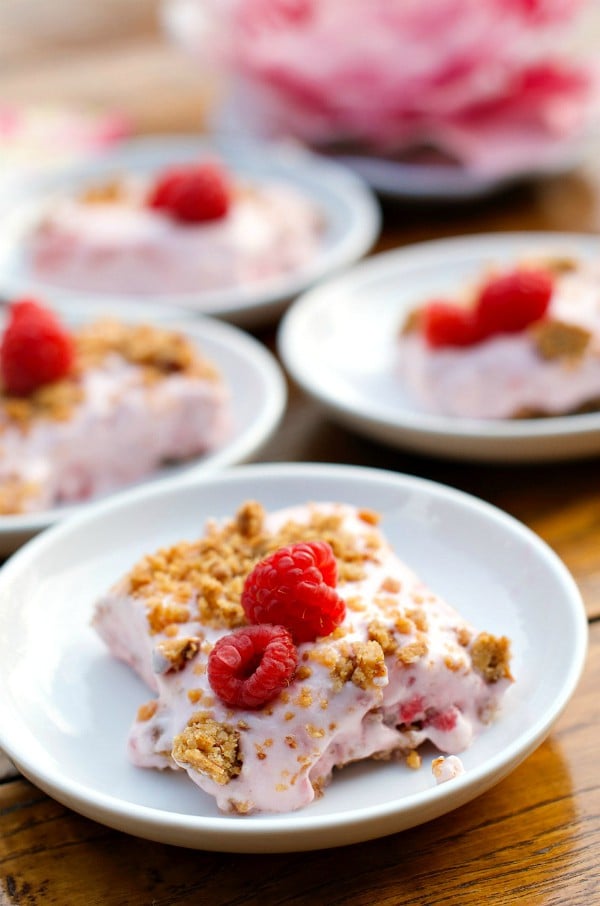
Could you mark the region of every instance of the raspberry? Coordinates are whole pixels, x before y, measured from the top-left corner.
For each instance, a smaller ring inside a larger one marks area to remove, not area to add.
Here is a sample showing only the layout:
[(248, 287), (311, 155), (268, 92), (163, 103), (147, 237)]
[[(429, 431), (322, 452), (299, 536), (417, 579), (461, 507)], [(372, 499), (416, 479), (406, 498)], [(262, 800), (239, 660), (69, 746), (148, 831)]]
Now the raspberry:
[(229, 210), (231, 195), (228, 179), (224, 171), (218, 164), (208, 162), (203, 164), (170, 168), (161, 175), (150, 192), (147, 202), (149, 206), (163, 211), (175, 219), (184, 223), (199, 223), (223, 218)]
[(185, 179), (187, 168), (181, 167), (173, 167), (164, 171), (158, 178), (151, 190), (147, 199), (147, 205), (152, 208), (161, 209), (168, 208), (175, 186), (179, 184), (181, 180)]
[(213, 692), (228, 706), (253, 709), (260, 707), (272, 699), (290, 683), (298, 662), (297, 650), (287, 629), (282, 626), (262, 624), (254, 626), (243, 627), (219, 639), (211, 651), (208, 661), (208, 679)]
[(325, 542), (304, 542), (281, 548), (257, 564), (246, 579), (240, 601), (250, 622), (257, 623), (269, 622), (283, 625), (288, 628), (297, 644), (328, 635), (341, 623), (345, 615), (345, 603), (334, 590), (337, 579), (337, 566), (331, 547)]
[(551, 276), (543, 270), (522, 268), (490, 279), (481, 289), (476, 308), (476, 318), (484, 335), (489, 336), (494, 334), (519, 332), (534, 322), (542, 318), (546, 312), (552, 295), (553, 283)]
[(399, 713), (399, 719), (401, 723), (410, 724), (420, 715), (424, 715), (424, 700), (422, 696), (417, 695), (412, 699), (400, 706)]
[(18, 300), (11, 305), (8, 324), (0, 345), (0, 371), (6, 392), (18, 396), (27, 396), (39, 387), (58, 380), (68, 374), (72, 367), (74, 359), (74, 343), (71, 336), (52, 313), (33, 300)]
[(433, 726), (434, 728), (443, 732), (448, 732), (455, 728), (458, 716), (458, 710), (452, 705), (447, 711), (443, 712), (436, 711), (430, 712), (427, 716), (427, 725)]
[(450, 303), (439, 301), (433, 301), (428, 304), (423, 311), (423, 332), (427, 343), (434, 348), (449, 346), (456, 347), (470, 346), (481, 339), (478, 323), (473, 312)]

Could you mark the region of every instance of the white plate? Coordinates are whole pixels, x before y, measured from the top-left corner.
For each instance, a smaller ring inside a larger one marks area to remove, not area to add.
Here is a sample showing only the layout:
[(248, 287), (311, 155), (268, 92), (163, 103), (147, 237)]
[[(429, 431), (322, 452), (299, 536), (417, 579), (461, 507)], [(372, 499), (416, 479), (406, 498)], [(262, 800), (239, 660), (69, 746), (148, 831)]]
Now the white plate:
[[(199, 348), (219, 369), (230, 391), (233, 423), (231, 434), (223, 445), (185, 464), (164, 467), (143, 483), (169, 480), (185, 472), (199, 473), (210, 472), (250, 459), (272, 435), (282, 417), (286, 405), (287, 393), (284, 377), (275, 359), (263, 345), (236, 327), (206, 318), (181, 322), (165, 322), (164, 325), (180, 330), (196, 342)], [(0, 516), (0, 556), (8, 554), (33, 535), (60, 520), (90, 506), (89, 501), (62, 506), (34, 513)]]
[(0, 200), (0, 296), (9, 297), (22, 291), (52, 294), (55, 305), (65, 312), (81, 307), (81, 295), (34, 279), (28, 258), (26, 238), (51, 198), (57, 195), (76, 193), (103, 177), (125, 173), (152, 174), (166, 166), (196, 159), (203, 154), (218, 154), (235, 173), (256, 182), (280, 181), (288, 184), (314, 201), (324, 216), (325, 227), (320, 250), (311, 261), (297, 271), (259, 284), (197, 293), (147, 297), (86, 294), (86, 308), (95, 313), (99, 311), (135, 317), (159, 316), (172, 317), (183, 312), (217, 315), (247, 326), (253, 326), (274, 318), (290, 299), (317, 281), (356, 261), (370, 249), (379, 232), (380, 214), (376, 200), (362, 180), (345, 167), (297, 148), (261, 145), (248, 141), (216, 138), (210, 141), (187, 136), (165, 138), (144, 138), (125, 143), (103, 155), (39, 178), (16, 193), (6, 193)]
[[(188, 478), (167, 487), (141, 489), (91, 509), (87, 514), (48, 531), (21, 550), (0, 572), (0, 743), (24, 774), (46, 792), (77, 811), (120, 830), (167, 843), (212, 850), (244, 852), (292, 851), (336, 846), (382, 836), (428, 821), (476, 797), (504, 777), (541, 743), (573, 693), (586, 657), (587, 623), (577, 587), (561, 561), (537, 536), (503, 512), (462, 493), (430, 482), (394, 473), (346, 466), (271, 464), (238, 468), (208, 479)], [(302, 811), (280, 815), (234, 816), (219, 814), (211, 798), (196, 788), (183, 774), (139, 769), (126, 762), (125, 741), (132, 717), (149, 692), (127, 667), (111, 658), (89, 624), (95, 599), (144, 553), (181, 539), (197, 537), (206, 517), (231, 515), (244, 499), (259, 499), (269, 510), (312, 500), (338, 500), (382, 511), (383, 528), (399, 555), (478, 627), (512, 637), (516, 683), (508, 692), (496, 722), (461, 756), (467, 773), (436, 787), (426, 760), (419, 772), (397, 763), (370, 761), (338, 771), (323, 797)]]
[(316, 288), (297, 300), (282, 321), (278, 342), (283, 362), (296, 381), (343, 423), (367, 435), (397, 447), (452, 458), (507, 462), (551, 460), (591, 455), (600, 451), (600, 412), (547, 418), (512, 420), (487, 420), (440, 416), (422, 412), (397, 374), (397, 335), (405, 313), (420, 302), (436, 296), (451, 294), (478, 276), (490, 264), (506, 265), (523, 255), (538, 252), (572, 254), (588, 262), (599, 260), (600, 238), (592, 235), (549, 233), (508, 233), (461, 237), (417, 244), (377, 256)]

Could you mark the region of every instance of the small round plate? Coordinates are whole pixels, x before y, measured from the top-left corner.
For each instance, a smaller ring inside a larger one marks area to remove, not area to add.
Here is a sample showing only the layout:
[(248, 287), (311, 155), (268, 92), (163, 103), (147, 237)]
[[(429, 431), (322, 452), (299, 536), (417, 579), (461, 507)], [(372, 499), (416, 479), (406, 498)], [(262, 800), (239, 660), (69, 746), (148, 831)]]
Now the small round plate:
[(275, 318), (292, 298), (319, 280), (356, 261), (370, 249), (380, 230), (380, 214), (377, 202), (365, 183), (348, 168), (295, 147), (264, 145), (255, 142), (214, 137), (211, 141), (189, 136), (144, 138), (123, 143), (116, 149), (55, 173), (42, 176), (15, 192), (2, 196), (0, 206), (0, 296), (9, 298), (21, 292), (51, 294), (57, 309), (69, 313), (82, 307), (82, 293), (65, 290), (36, 279), (32, 273), (27, 248), (27, 236), (53, 197), (79, 193), (102, 178), (129, 173), (150, 175), (170, 165), (189, 162), (207, 154), (220, 157), (235, 174), (256, 183), (277, 181), (286, 184), (313, 200), (323, 217), (324, 228), (320, 249), (311, 261), (296, 271), (261, 283), (190, 294), (143, 296), (85, 294), (85, 306), (88, 311), (139, 319), (150, 316), (174, 317), (185, 312), (220, 316), (243, 326), (255, 326)]
[[(92, 507), (87, 512), (44, 533), (18, 552), (0, 572), (0, 743), (25, 776), (50, 795), (84, 815), (128, 833), (176, 845), (232, 852), (299, 851), (353, 843), (390, 834), (435, 818), (473, 799), (506, 776), (542, 742), (574, 691), (586, 658), (587, 624), (579, 591), (562, 562), (536, 535), (508, 515), (475, 498), (434, 483), (396, 473), (345, 466), (294, 464), (266, 464), (236, 468), (214, 477), (187, 476), (162, 487), (145, 487)], [(182, 539), (198, 537), (207, 518), (229, 516), (250, 497), (272, 510), (309, 501), (340, 501), (381, 511), (383, 530), (400, 557), (478, 628), (512, 638), (514, 685), (506, 695), (500, 715), (461, 757), (466, 774), (436, 787), (427, 761), (418, 772), (399, 763), (369, 760), (338, 771), (323, 797), (297, 813), (237, 817), (219, 813), (212, 799), (194, 786), (182, 772), (144, 770), (127, 763), (125, 742), (130, 722), (149, 690), (123, 663), (113, 660), (90, 625), (95, 600), (144, 554)]]
[(398, 332), (406, 312), (427, 299), (454, 294), (492, 264), (509, 265), (522, 256), (540, 253), (571, 255), (587, 262), (598, 261), (600, 239), (593, 235), (549, 233), (503, 233), (445, 239), (417, 244), (377, 256), (301, 296), (282, 320), (278, 341), (282, 360), (295, 380), (339, 421), (371, 437), (397, 447), (457, 459), (507, 462), (552, 460), (587, 456), (600, 452), (600, 412), (534, 419), (488, 420), (438, 416), (421, 411), (398, 374)]
[[(183, 464), (163, 467), (143, 483), (168, 480), (185, 472), (199, 473), (210, 472), (251, 459), (274, 432), (283, 415), (287, 398), (287, 391), (282, 371), (271, 353), (258, 341), (234, 326), (205, 318), (180, 322), (165, 322), (164, 326), (180, 330), (193, 340), (201, 351), (216, 365), (229, 389), (232, 413), (232, 429), (228, 438), (221, 447)], [(91, 502), (83, 502), (25, 514), (0, 516), (0, 556), (9, 554), (30, 537), (49, 526), (90, 506)]]

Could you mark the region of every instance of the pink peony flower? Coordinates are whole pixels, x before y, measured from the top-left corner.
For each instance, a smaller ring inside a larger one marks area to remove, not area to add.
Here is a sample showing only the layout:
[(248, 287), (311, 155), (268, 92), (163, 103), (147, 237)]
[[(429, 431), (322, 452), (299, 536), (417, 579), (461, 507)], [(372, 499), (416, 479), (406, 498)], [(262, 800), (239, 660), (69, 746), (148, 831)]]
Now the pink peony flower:
[(187, 41), (193, 29), (189, 11), (195, 9), (214, 22), (210, 42), (204, 41), (204, 50), (218, 54), (235, 79), (239, 119), (265, 136), (292, 136), (318, 148), (341, 147), (392, 156), (418, 146), (432, 145), (476, 171), (502, 174), (541, 166), (588, 127), (596, 86), (590, 67), (565, 61), (555, 51), (582, 0), (326, 0), (174, 0), (171, 4), (187, 11)]

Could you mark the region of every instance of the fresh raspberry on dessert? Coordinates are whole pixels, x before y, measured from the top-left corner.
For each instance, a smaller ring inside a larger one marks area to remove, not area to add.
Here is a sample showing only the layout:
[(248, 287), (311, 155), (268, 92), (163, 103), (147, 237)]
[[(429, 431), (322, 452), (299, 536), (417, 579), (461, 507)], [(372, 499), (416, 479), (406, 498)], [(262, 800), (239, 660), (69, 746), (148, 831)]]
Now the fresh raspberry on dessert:
[(174, 188), (181, 180), (185, 179), (186, 173), (189, 168), (180, 166), (168, 168), (158, 177), (151, 189), (147, 199), (147, 205), (152, 208), (163, 209), (169, 207)]
[(52, 313), (34, 300), (24, 299), (11, 304), (8, 323), (0, 345), (0, 371), (6, 392), (11, 395), (26, 396), (42, 386), (59, 380), (70, 372), (74, 359), (74, 345), (73, 338)]
[(148, 201), (149, 206), (162, 210), (177, 220), (186, 223), (198, 223), (221, 219), (227, 214), (231, 200), (231, 192), (228, 178), (222, 167), (215, 163), (207, 162), (198, 165), (171, 168), (161, 175), (151, 191)]
[(469, 346), (479, 341), (481, 337), (478, 322), (473, 312), (453, 304), (442, 301), (432, 301), (424, 309), (422, 313), (422, 328), (426, 341), (430, 347), (438, 347), (453, 346), (458, 347)]
[(491, 278), (481, 289), (476, 308), (476, 317), (484, 335), (488, 336), (499, 333), (511, 333), (523, 330), (532, 323), (541, 319), (547, 311), (553, 291), (553, 280), (549, 273), (541, 269), (520, 268), (514, 271)]
[(241, 602), (247, 617), (253, 623), (275, 623), (287, 626), (297, 644), (331, 634), (345, 617), (345, 603), (336, 592), (337, 567), (331, 546), (325, 542), (309, 541), (282, 547), (256, 565), (245, 581)]
[(208, 663), (208, 679), (213, 692), (228, 706), (252, 709), (261, 707), (275, 697), (290, 683), (298, 662), (297, 650), (288, 630), (282, 626), (263, 624), (241, 628), (219, 639), (210, 653)]

